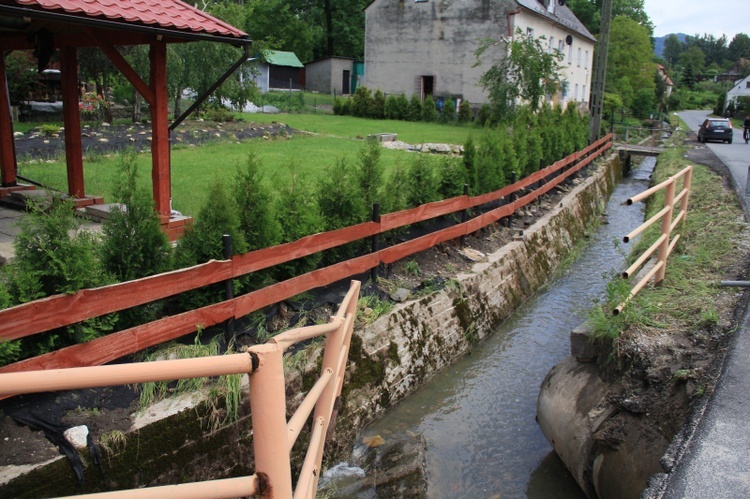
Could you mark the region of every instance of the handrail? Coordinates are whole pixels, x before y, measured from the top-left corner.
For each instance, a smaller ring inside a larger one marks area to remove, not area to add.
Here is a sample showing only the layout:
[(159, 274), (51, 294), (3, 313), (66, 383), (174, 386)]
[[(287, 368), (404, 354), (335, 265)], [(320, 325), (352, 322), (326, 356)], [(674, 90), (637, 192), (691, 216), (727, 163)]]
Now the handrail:
[[(660, 191), (665, 190), (665, 206), (653, 216), (623, 238), (623, 243), (628, 243), (636, 236), (661, 219), (662, 224), (660, 236), (628, 269), (621, 274), (622, 278), (627, 280), (632, 275), (658, 250), (657, 263), (632, 289), (626, 298), (613, 309), (613, 315), (618, 315), (632, 298), (654, 277), (656, 285), (664, 280), (666, 270), (667, 260), (680, 237), (680, 233), (671, 238), (672, 234), (687, 217), (687, 209), (692, 179), (693, 166), (688, 166), (666, 180), (625, 201), (628, 206), (643, 200)], [(675, 195), (676, 181), (682, 178), (683, 184), (679, 194)], [(680, 207), (677, 216), (673, 217), (674, 207)]]
[(557, 177), (513, 202), (479, 215), (465, 222), (404, 243), (307, 273), (233, 299), (110, 334), (104, 337), (2, 367), (1, 372), (102, 364), (195, 331), (196, 325), (211, 327), (232, 318), (238, 318), (308, 290), (327, 285), (372, 269), (383, 263), (390, 263), (443, 242), (472, 233), (509, 215), (538, 198), (587, 165), (612, 147), (612, 136), (608, 135), (584, 149), (499, 191), (474, 197), (461, 196), (382, 216), (380, 223), (372, 222), (305, 237), (295, 242), (233, 256), (231, 260), (213, 261), (193, 267), (119, 284), (79, 291), (70, 295), (56, 295), (0, 311), (0, 340), (14, 340), (174, 295), (192, 289), (219, 282), (393, 229), (446, 214), (453, 210), (460, 211), (508, 196), (556, 173)]
[[(332, 316), (330, 324), (296, 329), (283, 341), (278, 342), (271, 340), (263, 345), (250, 346), (245, 353), (209, 357), (63, 369), (0, 374), (0, 395), (8, 396), (17, 394), (64, 390), (242, 373), (250, 374), (250, 398), (256, 473), (248, 477), (98, 494), (84, 497), (110, 498), (115, 497), (209, 497), (222, 498), (241, 497), (260, 494), (264, 497), (288, 499), (292, 497), (290, 453), (299, 432), (314, 408), (312, 434), (294, 497), (299, 498), (313, 497), (317, 486), (326, 434), (332, 423), (335, 400), (340, 396), (360, 289), (359, 281), (353, 281), (339, 308), (339, 316)], [(283, 357), (284, 350), (296, 342), (319, 336), (327, 336), (321, 376), (291, 419), (287, 423)], [(330, 367), (330, 359), (336, 360)]]

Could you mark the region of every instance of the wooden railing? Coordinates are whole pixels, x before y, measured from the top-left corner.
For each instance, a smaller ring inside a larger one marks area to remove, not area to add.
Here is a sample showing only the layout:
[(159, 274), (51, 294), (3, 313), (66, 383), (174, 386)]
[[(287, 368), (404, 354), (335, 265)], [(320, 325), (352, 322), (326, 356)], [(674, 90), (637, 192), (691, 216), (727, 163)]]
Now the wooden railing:
[(448, 228), (286, 280), (232, 299), (127, 329), (81, 344), (72, 346), (2, 367), (0, 372), (6, 372), (100, 365), (193, 332), (197, 326), (207, 328), (247, 314), (315, 288), (327, 285), (363, 273), (384, 263), (391, 263), (449, 240), (468, 235), (514, 213), (556, 187), (599, 157), (612, 147), (612, 136), (608, 135), (588, 147), (497, 191), (477, 196), (461, 196), (381, 216), (379, 222), (370, 222), (305, 237), (297, 241), (238, 255), (223, 261), (215, 261), (146, 278), (98, 288), (82, 290), (70, 295), (56, 295), (0, 311), (0, 339), (15, 340), (179, 294), (187, 291), (241, 276), (402, 227), (509, 198), (536, 185), (536, 188), (512, 201)]
[[(269, 340), (266, 344), (249, 347), (245, 353), (199, 358), (101, 366), (9, 373), (0, 374), (0, 396), (96, 387), (244, 373), (250, 374), (250, 400), (256, 473), (251, 476), (195, 483), (94, 494), (87, 497), (211, 498), (228, 498), (260, 495), (264, 497), (285, 499), (292, 498), (291, 451), (310, 416), (313, 412), (311, 436), (294, 494), (294, 499), (315, 498), (326, 435), (333, 422), (334, 405), (342, 390), (360, 287), (359, 281), (352, 281), (349, 291), (329, 323), (286, 331)], [(290, 419), (286, 421), (286, 392), (283, 356), (285, 350), (299, 342), (326, 335), (325, 348), (320, 376)]]
[[(665, 190), (664, 208), (623, 238), (623, 242), (627, 243), (661, 219), (661, 234), (651, 246), (620, 276), (624, 279), (628, 279), (658, 250), (656, 262), (652, 267), (633, 288), (626, 299), (613, 310), (613, 315), (618, 315), (629, 301), (655, 276), (654, 282), (658, 284), (664, 279), (666, 270), (667, 260), (679, 239), (681, 234), (672, 235), (678, 225), (686, 219), (692, 176), (693, 166), (688, 166), (668, 179), (636, 196), (630, 198), (625, 202), (628, 206), (643, 200), (660, 191)], [(679, 194), (675, 195), (677, 181), (682, 178), (682, 187)], [(679, 205), (679, 209), (676, 217), (673, 216), (674, 208)]]

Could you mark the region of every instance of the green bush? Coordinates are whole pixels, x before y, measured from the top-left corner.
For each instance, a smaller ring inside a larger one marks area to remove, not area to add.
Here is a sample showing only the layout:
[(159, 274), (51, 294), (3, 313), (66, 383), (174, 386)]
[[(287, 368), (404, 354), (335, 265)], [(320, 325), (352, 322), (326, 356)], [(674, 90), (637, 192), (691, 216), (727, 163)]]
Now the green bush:
[[(281, 227), (282, 243), (295, 241), (305, 236), (324, 231), (325, 223), (318, 206), (315, 191), (306, 179), (296, 172), (296, 167), (292, 164), (292, 171), (284, 183), (279, 186), (276, 204), (276, 215)], [(274, 270), (278, 279), (283, 280), (314, 270), (322, 258), (319, 253), (277, 266)]]
[(478, 194), (477, 185), (478, 181), (475, 163), (476, 151), (476, 147), (473, 140), (473, 138), (470, 134), (464, 145), (463, 162), (465, 183), (469, 184), (470, 194)]
[(385, 105), (386, 101), (385, 96), (381, 90), (377, 89), (370, 102), (370, 106), (368, 114), (368, 118), (379, 119), (384, 119)]
[(425, 99), (424, 104), (422, 110), (422, 115), (421, 120), (424, 122), (433, 122), (437, 121), (438, 116), (435, 101), (431, 95), (427, 95)]
[[(133, 280), (167, 271), (172, 267), (172, 250), (167, 237), (162, 230), (158, 216), (154, 208), (153, 197), (147, 188), (138, 186), (137, 152), (130, 150), (119, 155), (114, 193), (115, 200), (124, 205), (124, 211), (118, 209), (111, 211), (103, 226), (103, 239), (101, 249), (101, 260), (104, 268), (120, 282)], [(162, 309), (162, 302), (155, 302), (121, 311), (119, 315), (118, 328), (125, 328), (155, 320)]]
[(453, 124), (456, 120), (456, 109), (455, 104), (452, 98), (449, 97), (444, 100), (444, 105), (439, 117), (439, 121), (444, 124)]
[(132, 149), (121, 154), (117, 165), (118, 169), (114, 192), (116, 202), (122, 203), (125, 207), (124, 211), (113, 210), (103, 224), (103, 232), (105, 236), (101, 249), (102, 261), (105, 269), (119, 281), (128, 281), (164, 272), (171, 267), (171, 248), (167, 237), (161, 229), (160, 222), (154, 207), (153, 197), (146, 187), (137, 187), (138, 172), (137, 163), (137, 153)]
[(355, 173), (355, 182), (357, 195), (361, 198), (366, 211), (371, 210), (374, 203), (379, 201), (379, 194), (383, 181), (385, 168), (380, 160), (382, 148), (377, 141), (372, 140), (363, 145), (359, 153), (359, 159)]
[(463, 195), (464, 187), (466, 183), (466, 171), (460, 158), (445, 157), (440, 159), (439, 168), (439, 193), (441, 198), (446, 199), (458, 196)]
[(502, 159), (502, 152), (499, 137), (502, 133), (497, 129), (492, 129), (481, 135), (475, 160), (477, 181), (476, 190), (478, 194), (490, 192), (498, 189), (505, 185), (505, 174), (503, 170)]
[(372, 99), (373, 100), (371, 91), (367, 88), (363, 86), (359, 86), (356, 90), (352, 100), (351, 114), (356, 117), (368, 117), (373, 107)]
[(412, 122), (420, 121), (422, 116), (422, 103), (419, 97), (415, 94), (410, 99), (407, 113), (406, 118), (407, 121), (414, 121)]
[(407, 172), (406, 187), (406, 200), (409, 207), (416, 207), (420, 205), (435, 201), (439, 199), (439, 190), (440, 180), (437, 176), (432, 158), (424, 154), (418, 154), (410, 164)]
[[(72, 202), (53, 197), (48, 205), (35, 205), (27, 216), (19, 221), (20, 232), (14, 242), (15, 258), (3, 268), (3, 283), (2, 301), (11, 305), (18, 304), (57, 294), (70, 294), (82, 289), (101, 286), (114, 282), (113, 276), (108, 275), (97, 257), (99, 250), (97, 238), (88, 231), (77, 231), (79, 224), (75, 218)], [(4, 361), (8, 362), (38, 355), (99, 337), (111, 331), (117, 319), (115, 315), (106, 315), (46, 333), (21, 339), (16, 342), (4, 343), (0, 355), (5, 357)]]
[(403, 210), (408, 207), (407, 196), (407, 192), (404, 186), (406, 185), (408, 176), (406, 168), (401, 163), (397, 163), (392, 169), (390, 175), (386, 181), (383, 192), (383, 199), (381, 205), (381, 213), (390, 213)]
[(483, 104), (480, 108), (477, 115), (476, 121), (479, 126), (485, 127), (493, 124), (492, 111), (491, 107), (487, 104)]
[[(223, 260), (223, 235), (229, 235), (232, 239), (232, 254), (241, 254), (246, 252), (248, 247), (240, 227), (237, 206), (228, 194), (225, 185), (219, 181), (214, 181), (209, 185), (206, 203), (199, 211), (194, 224), (188, 229), (176, 248), (175, 260), (178, 268), (188, 267), (207, 262), (212, 259)], [(191, 310), (224, 300), (225, 284), (219, 283), (184, 293), (178, 296), (178, 304), (182, 310)], [(234, 292), (239, 294), (240, 288), (239, 281), (234, 281)]]
[[(329, 231), (351, 226), (364, 222), (367, 218), (368, 209), (363, 198), (355, 187), (358, 182), (358, 171), (343, 158), (337, 160), (335, 164), (326, 169), (326, 175), (320, 178), (317, 187), (317, 201), (324, 224), (323, 230)], [(324, 257), (324, 263), (331, 264), (356, 256), (363, 243), (359, 241), (326, 251)]]
[(386, 101), (384, 112), (384, 116), (386, 119), (401, 120), (405, 120), (408, 114), (409, 102), (403, 94), (399, 94), (397, 95), (389, 95)]
[(473, 119), (473, 112), (470, 103), (466, 100), (462, 100), (459, 107), (458, 116), (458, 122), (461, 124), (465, 124), (470, 123)]
[(247, 245), (247, 250), (251, 251), (264, 248), (278, 244), (281, 239), (281, 228), (275, 215), (272, 193), (268, 188), (263, 185), (262, 163), (256, 151), (250, 151), (246, 158), (244, 166), (238, 165), (232, 186), (233, 199), (238, 209), (238, 216), (239, 228)]

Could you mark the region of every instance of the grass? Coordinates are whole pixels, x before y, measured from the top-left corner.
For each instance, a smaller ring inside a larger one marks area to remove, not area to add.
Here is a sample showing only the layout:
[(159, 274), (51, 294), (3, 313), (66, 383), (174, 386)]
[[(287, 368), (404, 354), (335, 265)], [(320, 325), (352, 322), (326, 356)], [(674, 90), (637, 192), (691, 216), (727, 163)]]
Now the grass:
[[(399, 138), (408, 142), (448, 142), (461, 145), (471, 131), (476, 129), (435, 124), (369, 120), (359, 118), (317, 115), (247, 115), (247, 119), (261, 123), (282, 120), (296, 129), (323, 134), (314, 136), (299, 134), (287, 139), (267, 140), (259, 139), (240, 143), (226, 142), (194, 147), (172, 147), (172, 190), (173, 208), (187, 215), (195, 215), (206, 201), (206, 186), (217, 178), (230, 183), (239, 164), (243, 164), (249, 150), (255, 150), (262, 160), (265, 171), (265, 181), (270, 189), (274, 189), (294, 171), (302, 173), (313, 181), (326, 174), (326, 169), (340, 158), (345, 158), (352, 163), (357, 161), (363, 141), (355, 139), (371, 133), (393, 131), (399, 133)], [(106, 202), (113, 201), (112, 189), (117, 160), (115, 155), (89, 155), (84, 160), (84, 179), (87, 194), (104, 196)], [(19, 164), (19, 174), (62, 191), (67, 191), (67, 176), (64, 157), (50, 163), (28, 162)], [(408, 152), (383, 149), (381, 159), (387, 173), (399, 162), (407, 162), (413, 155)], [(139, 182), (151, 188), (151, 153), (138, 154)]]
[[(666, 278), (660, 286), (647, 286), (631, 301), (617, 317), (611, 317), (611, 309), (626, 297), (634, 283), (628, 283), (614, 276), (608, 288), (607, 298), (591, 311), (589, 318), (595, 337), (614, 341), (625, 329), (632, 328), (646, 334), (674, 330), (698, 332), (716, 325), (720, 316), (717, 306), (724, 291), (716, 284), (719, 279), (730, 272), (733, 265), (738, 265), (748, 238), (742, 210), (733, 191), (724, 188), (721, 177), (702, 165), (694, 165), (692, 185), (686, 221), (676, 230), (683, 235), (667, 262)], [(681, 145), (685, 132), (673, 134), (671, 146), (660, 157), (651, 183), (656, 184), (683, 169), (688, 164), (684, 158), (685, 149)], [(633, 261), (658, 237), (659, 227), (651, 227), (634, 247), (628, 260)], [(647, 206), (646, 219), (663, 207), (663, 193), (654, 196)]]

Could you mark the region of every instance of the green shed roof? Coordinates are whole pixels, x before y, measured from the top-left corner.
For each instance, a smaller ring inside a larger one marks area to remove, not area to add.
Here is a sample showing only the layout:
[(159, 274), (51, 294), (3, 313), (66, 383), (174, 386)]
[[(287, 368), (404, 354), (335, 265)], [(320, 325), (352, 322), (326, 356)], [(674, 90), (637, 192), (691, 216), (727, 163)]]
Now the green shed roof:
[(303, 68), (304, 66), (293, 52), (277, 51), (270, 50), (265, 53), (266, 61), (270, 64), (278, 66), (285, 66), (290, 67)]

